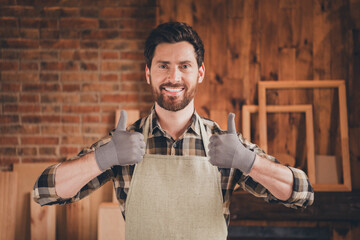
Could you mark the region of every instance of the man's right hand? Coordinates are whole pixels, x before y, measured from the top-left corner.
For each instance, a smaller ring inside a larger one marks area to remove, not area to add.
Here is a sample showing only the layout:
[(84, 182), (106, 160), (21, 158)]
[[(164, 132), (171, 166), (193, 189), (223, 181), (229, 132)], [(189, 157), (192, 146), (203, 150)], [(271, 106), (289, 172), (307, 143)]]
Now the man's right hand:
[(132, 165), (140, 162), (145, 154), (145, 146), (144, 137), (141, 133), (137, 132), (126, 132), (126, 126), (127, 114), (125, 110), (122, 110), (120, 118), (116, 129), (113, 135), (111, 140), (106, 144), (95, 150), (95, 158), (100, 170), (104, 171), (116, 165), (124, 166), (128, 165)]

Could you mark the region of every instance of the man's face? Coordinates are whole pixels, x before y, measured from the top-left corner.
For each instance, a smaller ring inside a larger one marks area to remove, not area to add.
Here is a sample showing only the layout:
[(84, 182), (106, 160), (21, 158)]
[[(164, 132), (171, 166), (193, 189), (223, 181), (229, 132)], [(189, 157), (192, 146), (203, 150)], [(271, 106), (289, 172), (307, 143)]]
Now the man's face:
[(146, 74), (147, 82), (151, 85), (154, 98), (158, 105), (163, 108), (170, 111), (178, 111), (186, 107), (194, 98), (197, 88), (198, 83), (201, 83), (204, 77), (205, 70), (204, 63), (202, 66), (198, 67), (195, 55), (194, 47), (189, 43), (184, 41), (183, 42), (173, 43), (161, 43), (156, 47), (152, 61), (151, 69), (146, 68)]

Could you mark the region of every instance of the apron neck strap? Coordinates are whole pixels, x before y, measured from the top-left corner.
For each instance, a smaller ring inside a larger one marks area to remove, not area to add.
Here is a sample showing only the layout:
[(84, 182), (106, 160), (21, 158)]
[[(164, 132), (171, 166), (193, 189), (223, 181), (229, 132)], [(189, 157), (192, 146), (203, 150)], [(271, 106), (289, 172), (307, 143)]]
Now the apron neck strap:
[[(198, 114), (197, 116), (200, 127), (200, 133), (203, 143), (205, 151), (205, 156), (209, 156), (208, 155), (209, 149), (208, 151), (209, 138), (204, 126), (204, 124), (200, 116)], [(151, 121), (153, 118), (152, 112), (147, 118), (144, 124), (144, 127), (143, 132), (145, 144), (147, 145), (147, 140), (148, 138)]]

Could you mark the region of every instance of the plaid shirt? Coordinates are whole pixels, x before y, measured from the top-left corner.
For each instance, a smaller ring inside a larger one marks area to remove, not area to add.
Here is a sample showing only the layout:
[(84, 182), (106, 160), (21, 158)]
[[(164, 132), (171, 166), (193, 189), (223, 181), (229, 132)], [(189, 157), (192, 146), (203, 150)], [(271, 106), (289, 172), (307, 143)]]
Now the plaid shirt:
[[(124, 207), (134, 169), (134, 165), (128, 166), (115, 166), (93, 179), (86, 185), (73, 197), (69, 199), (63, 199), (58, 196), (55, 191), (55, 172), (58, 164), (46, 168), (35, 184), (33, 192), (34, 200), (42, 205), (63, 204), (74, 202), (79, 200), (85, 197), (103, 185), (109, 180), (113, 181), (117, 198), (119, 202), (122, 212), (125, 218)], [(289, 167), (293, 174), (294, 179), (293, 192), (290, 198), (286, 201), (279, 200), (260, 184), (255, 181), (249, 176), (237, 169), (231, 169), (219, 168), (221, 175), (221, 182), (223, 198), (223, 213), (227, 223), (229, 223), (230, 211), (229, 213), (230, 198), (235, 189), (239, 185), (243, 189), (258, 197), (262, 198), (268, 202), (276, 202), (281, 203), (288, 207), (297, 208), (305, 207), (312, 204), (314, 199), (314, 195), (313, 190), (305, 173), (298, 169)], [(171, 136), (162, 129), (158, 122), (154, 107), (150, 115), (145, 118), (140, 119), (132, 125), (128, 127), (127, 131), (134, 131), (142, 133), (145, 121), (147, 117), (151, 117), (151, 125), (149, 129), (149, 133), (146, 150), (148, 154), (175, 155), (190, 156), (188, 155), (205, 156), (205, 151), (200, 133), (199, 120), (200, 116), (195, 112), (192, 118), (190, 125), (181, 137), (177, 141), (173, 140)], [(240, 141), (249, 149), (253, 151), (258, 155), (274, 162), (279, 162), (273, 157), (266, 154), (258, 146), (247, 141), (239, 134)], [(107, 137), (95, 143), (89, 148), (85, 148), (76, 156), (68, 160), (75, 160), (91, 152), (110, 141), (113, 131)], [(216, 123), (208, 119), (202, 118), (208, 137), (212, 134), (223, 134), (227, 131), (222, 131)]]

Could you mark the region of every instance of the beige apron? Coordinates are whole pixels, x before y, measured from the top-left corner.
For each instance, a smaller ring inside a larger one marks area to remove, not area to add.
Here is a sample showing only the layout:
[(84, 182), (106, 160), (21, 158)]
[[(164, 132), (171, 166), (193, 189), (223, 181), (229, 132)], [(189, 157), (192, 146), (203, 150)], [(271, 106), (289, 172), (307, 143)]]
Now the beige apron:
[[(183, 156), (165, 155), (145, 154), (143, 159), (140, 163), (136, 165), (130, 185), (125, 207), (126, 223), (126, 240), (172, 240), (177, 239), (192, 240), (224, 240), (227, 236), (227, 228), (222, 210), (222, 195), (220, 183), (220, 174), (217, 168), (210, 164), (207, 157), (195, 156)], [(200, 118), (200, 128), (206, 154), (208, 153), (208, 145), (209, 139), (205, 131), (203, 123)], [(151, 116), (149, 116), (144, 126), (144, 140), (147, 142)]]

